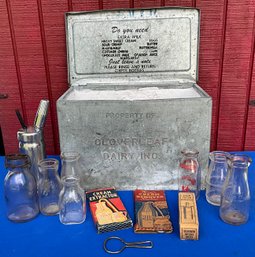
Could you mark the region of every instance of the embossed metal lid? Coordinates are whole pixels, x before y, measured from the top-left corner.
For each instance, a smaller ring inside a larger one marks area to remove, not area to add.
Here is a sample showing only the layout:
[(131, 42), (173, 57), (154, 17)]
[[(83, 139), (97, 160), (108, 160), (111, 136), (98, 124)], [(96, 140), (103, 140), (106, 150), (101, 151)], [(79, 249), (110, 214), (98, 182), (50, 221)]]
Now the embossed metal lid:
[(138, 81), (161, 80), (178, 80), (182, 79), (196, 81), (197, 77), (199, 30), (199, 10), (191, 8), (156, 8), (154, 9), (139, 9), (70, 13), (66, 13), (66, 29), (68, 60), (69, 82), (72, 86), (90, 83), (102, 83)]

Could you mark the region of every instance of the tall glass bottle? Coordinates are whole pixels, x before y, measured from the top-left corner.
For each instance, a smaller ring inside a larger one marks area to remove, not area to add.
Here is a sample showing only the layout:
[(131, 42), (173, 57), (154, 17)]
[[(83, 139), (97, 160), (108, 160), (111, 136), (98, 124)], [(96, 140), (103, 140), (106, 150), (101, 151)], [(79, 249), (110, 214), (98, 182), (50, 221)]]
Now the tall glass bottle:
[(229, 153), (221, 151), (214, 151), (209, 154), (209, 166), (208, 171), (206, 177), (206, 198), (209, 203), (213, 205), (220, 206), (221, 200), (221, 196), (224, 184), (228, 170), (228, 159), (229, 159), (231, 155)]
[(221, 201), (220, 212), (220, 216), (223, 221), (230, 224), (235, 225), (240, 225), (246, 223), (248, 219), (249, 215), (250, 198), (250, 194), (247, 175), (249, 166), (252, 160), (247, 156), (243, 155), (232, 155), (229, 162), (229, 169), (223, 189)]
[(30, 168), (30, 160), (28, 156), (23, 154), (15, 154), (11, 155), (7, 155), (5, 161), (5, 165), (8, 171), (4, 181), (4, 188), (5, 198), (7, 206), (7, 216), (11, 221), (18, 222), (22, 222), (30, 220), (34, 218), (39, 212), (37, 200), (37, 188), (35, 179), (29, 170)]
[(63, 180), (64, 187), (61, 191), (59, 201), (59, 205), (60, 209), (59, 216), (60, 222), (67, 225), (70, 224), (79, 224), (84, 222), (86, 217), (86, 200), (84, 191), (82, 189), (79, 184), (79, 180), (75, 177), (65, 177)]
[(195, 194), (197, 200), (199, 197), (201, 184), (201, 180), (200, 167), (198, 160), (198, 156), (199, 152), (195, 149), (191, 150), (189, 149), (185, 149), (181, 151), (182, 155), (183, 155), (180, 163), (179, 170), (178, 186), (179, 191), (190, 192), (196, 193)]
[(63, 180), (67, 177), (75, 177), (79, 179), (79, 182), (82, 186), (82, 176), (81, 169), (79, 161), (80, 157), (80, 154), (76, 152), (62, 152), (61, 155), (62, 166), (61, 173), (61, 179)]
[(59, 163), (58, 160), (52, 158), (48, 158), (43, 160), (39, 162), (39, 180), (38, 187), (39, 205), (41, 213), (45, 215), (56, 215), (59, 211), (59, 195), (62, 188), (62, 184), (58, 174), (58, 167)]

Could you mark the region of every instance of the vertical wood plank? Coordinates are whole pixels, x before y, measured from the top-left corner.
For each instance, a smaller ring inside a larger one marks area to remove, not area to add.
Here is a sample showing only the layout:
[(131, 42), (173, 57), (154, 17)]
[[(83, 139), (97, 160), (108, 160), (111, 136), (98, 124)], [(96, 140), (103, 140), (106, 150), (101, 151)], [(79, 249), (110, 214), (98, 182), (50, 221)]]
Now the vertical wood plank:
[(52, 97), (52, 105), (51, 109), (53, 118), (52, 119), (54, 130), (55, 141), (57, 144), (57, 146), (55, 142), (55, 153), (60, 153), (59, 142), (58, 126), (57, 117), (56, 102), (59, 97), (68, 89), (68, 84), (67, 77), (68, 75), (66, 59), (65, 27), (65, 21), (64, 16), (65, 12), (70, 11), (84, 11), (99, 10), (99, 1), (97, 0), (84, 1), (80, 0), (58, 0), (54, 1), (48, 0), (41, 0), (41, 6), (45, 38), (45, 47), (47, 51), (48, 75), (50, 79), (50, 85)]
[[(25, 4), (18, 0), (11, 0), (11, 6), (14, 29), (17, 47), (17, 51), (22, 82), (22, 88), (24, 96), (24, 99), (27, 116), (28, 125), (33, 125), (35, 114), (41, 99), (48, 99), (47, 85), (44, 61), (44, 57), (41, 38), (41, 34), (39, 21), (37, 4), (36, 0), (26, 0)], [(45, 135), (46, 149), (48, 153), (54, 153), (54, 146), (52, 125), (49, 118), (47, 120), (45, 130)]]
[[(255, 147), (255, 105), (249, 105), (248, 113), (246, 130), (245, 139), (245, 145), (244, 150), (254, 151)], [(255, 102), (255, 56), (253, 55), (252, 75), (251, 80), (251, 88), (249, 102), (251, 101)], [(254, 50), (254, 44), (253, 46), (253, 52)], [(255, 30), (255, 25), (254, 27), (254, 32)], [(254, 36), (253, 39), (254, 41)]]
[(17, 77), (17, 71), (16, 69), (14, 55), (12, 39), (10, 31), (9, 20), (8, 13), (6, 3), (6, 1), (0, 1), (0, 22), (1, 26), (0, 35), (0, 93), (8, 94), (8, 98), (0, 100), (0, 124), (3, 135), (4, 146), (6, 154), (16, 152), (18, 151), (18, 145), (16, 137), (16, 133), (20, 126), (15, 114), (15, 108), (22, 110), (22, 105), (20, 100), (19, 83)]
[(72, 0), (73, 8), (74, 11), (86, 11), (99, 10), (100, 8), (99, 4), (99, 0), (90, 0), (86, 1), (82, 0)]
[(134, 7), (136, 8), (151, 7), (160, 7), (161, 5), (161, 0), (135, 0), (134, 3)]
[(115, 9), (128, 8), (132, 7), (130, 5), (130, 2), (126, 0), (113, 0), (111, 1), (107, 0), (103, 0), (103, 9)]
[(218, 107), (220, 99), (221, 87), (221, 80), (220, 78), (223, 64), (222, 60), (223, 56), (223, 52), (225, 40), (225, 31), (226, 15), (227, 1), (221, 0), (210, 0), (206, 1), (198, 0), (196, 3), (197, 7), (201, 10), (200, 39), (199, 60), (199, 85), (212, 97), (213, 103), (212, 119), (211, 142), (211, 150), (215, 150), (217, 145), (218, 117)]
[(68, 8), (69, 13), (70, 12), (73, 11), (73, 1), (71, 0), (67, 0)]
[(249, 72), (252, 50), (252, 43), (255, 2), (248, 0), (243, 1), (241, 5), (239, 1), (235, 0), (228, 0), (227, 21), (227, 25), (225, 45), (223, 60), (222, 85), (220, 106), (219, 119), (219, 128), (217, 144), (217, 149), (228, 150), (242, 150), (244, 142), (243, 134), (246, 127), (245, 113), (247, 106), (247, 94), (249, 94)]
[(191, 0), (165, 0), (165, 6), (176, 6), (189, 7), (193, 7), (191, 6), (195, 7), (195, 5), (194, 0), (193, 1)]
[[(50, 109), (48, 115), (50, 119), (52, 127), (53, 147), (54, 147), (51, 151), (51, 153), (56, 153), (58, 150), (58, 142), (57, 138), (58, 134), (58, 130), (57, 125), (55, 121), (56, 111), (56, 104), (53, 98), (52, 90), (51, 87), (52, 87), (50, 71), (49, 66), (48, 56), (48, 52), (46, 42), (46, 37), (44, 25), (44, 20), (42, 6), (41, 0), (37, 0), (38, 12), (40, 28), (41, 36), (42, 48), (43, 50), (44, 62), (46, 79), (48, 96), (49, 100), (49, 107)], [(72, 8), (72, 5), (70, 1), (68, 1), (68, 8)], [(47, 137), (46, 139), (46, 151), (47, 149)]]
[[(255, 108), (254, 106), (249, 108), (247, 123), (246, 134), (245, 142), (245, 146), (244, 150), (249, 151), (254, 151), (255, 147)], [(251, 100), (255, 101), (255, 94), (254, 85), (253, 88), (251, 98)]]
[(73, 5), (70, 1), (64, 0), (58, 0), (54, 1), (48, 0), (41, 0), (40, 2), (43, 21), (43, 27), (45, 36), (43, 40), (46, 49), (45, 58), (47, 58), (47, 68), (46, 72), (48, 77), (48, 82), (50, 86), (50, 92), (52, 104), (51, 106), (52, 116), (52, 121), (54, 129), (55, 142), (55, 149), (54, 153), (57, 154), (59, 153), (59, 141), (58, 128), (57, 117), (56, 102), (59, 97), (68, 89), (67, 74), (66, 53), (65, 35), (64, 14), (69, 8), (73, 9)]

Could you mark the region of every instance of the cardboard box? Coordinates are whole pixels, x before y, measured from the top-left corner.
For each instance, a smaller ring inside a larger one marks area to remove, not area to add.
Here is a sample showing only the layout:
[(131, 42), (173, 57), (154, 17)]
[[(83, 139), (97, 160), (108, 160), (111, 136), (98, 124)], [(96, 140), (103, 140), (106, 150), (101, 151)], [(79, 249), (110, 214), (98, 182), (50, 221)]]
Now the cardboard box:
[(170, 218), (170, 214), (167, 203), (165, 193), (163, 190), (134, 190), (135, 209), (136, 223), (134, 229), (135, 233), (171, 233), (173, 230), (172, 224)]
[(180, 238), (183, 240), (198, 240), (199, 234), (199, 225), (197, 208), (195, 195), (194, 193), (186, 192), (179, 192), (178, 196), (179, 206), (179, 218)]
[(102, 233), (114, 231), (129, 228), (133, 226), (132, 220), (129, 216), (127, 211), (116, 191), (115, 188), (102, 188), (100, 189), (96, 189), (86, 192), (86, 195), (89, 201), (90, 208), (93, 220), (96, 226), (98, 233)]

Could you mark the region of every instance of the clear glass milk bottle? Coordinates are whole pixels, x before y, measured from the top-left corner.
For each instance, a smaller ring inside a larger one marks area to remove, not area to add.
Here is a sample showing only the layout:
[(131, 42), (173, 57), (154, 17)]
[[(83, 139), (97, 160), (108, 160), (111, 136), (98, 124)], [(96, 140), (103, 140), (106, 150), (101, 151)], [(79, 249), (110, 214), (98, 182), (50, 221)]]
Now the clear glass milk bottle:
[(232, 155), (229, 161), (229, 169), (223, 189), (222, 194), (220, 210), (220, 216), (223, 221), (230, 224), (235, 225), (240, 225), (246, 223), (248, 219), (249, 215), (250, 198), (250, 194), (247, 175), (249, 166), (252, 160), (247, 156), (243, 155)]
[(41, 213), (45, 215), (56, 215), (59, 211), (59, 195), (62, 188), (62, 184), (58, 174), (58, 168), (59, 164), (58, 160), (52, 158), (48, 158), (43, 160), (39, 162), (39, 178), (38, 189), (39, 205)]
[(37, 199), (37, 189), (36, 182), (34, 176), (30, 172), (30, 159), (27, 155), (21, 154), (14, 154), (12, 155), (7, 155), (5, 161), (5, 165), (8, 172), (5, 178), (4, 183), (4, 190), (5, 198), (7, 206), (7, 216), (9, 220), (16, 222), (24, 222), (33, 219), (39, 213), (39, 209)]
[(199, 152), (197, 150), (185, 149), (181, 151), (182, 155), (183, 155), (179, 166), (179, 170), (178, 187), (179, 191), (190, 192), (196, 193), (195, 194), (197, 200), (199, 196), (201, 180), (200, 167), (198, 160), (198, 156)]
[(213, 205), (220, 206), (221, 200), (221, 196), (223, 187), (226, 177), (228, 170), (228, 159), (231, 155), (229, 153), (222, 151), (214, 151), (209, 154), (209, 166), (208, 171), (206, 177), (206, 198), (209, 203)]
[(79, 224), (84, 222), (86, 217), (86, 200), (84, 191), (82, 189), (79, 184), (79, 180), (75, 177), (66, 177), (62, 180), (64, 186), (60, 193), (59, 201), (59, 205), (60, 209), (59, 216), (60, 222), (67, 225), (70, 224)]

